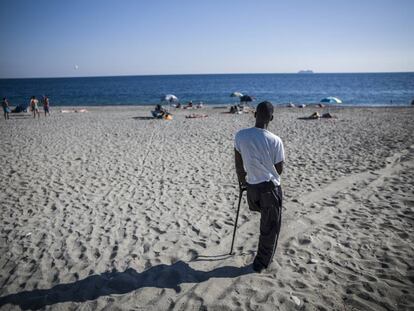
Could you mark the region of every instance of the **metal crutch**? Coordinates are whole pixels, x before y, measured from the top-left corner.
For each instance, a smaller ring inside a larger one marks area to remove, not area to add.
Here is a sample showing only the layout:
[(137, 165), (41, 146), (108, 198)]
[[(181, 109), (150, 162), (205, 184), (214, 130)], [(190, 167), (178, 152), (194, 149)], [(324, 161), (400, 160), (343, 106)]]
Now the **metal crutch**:
[(232, 255), (234, 243), (237, 226), (239, 213), (242, 197), (243, 193), (246, 189), (247, 188), (243, 187), (240, 185), (239, 195), (239, 199), (237, 211), (235, 223), (234, 228), (233, 236), (230, 253), (228, 254)]

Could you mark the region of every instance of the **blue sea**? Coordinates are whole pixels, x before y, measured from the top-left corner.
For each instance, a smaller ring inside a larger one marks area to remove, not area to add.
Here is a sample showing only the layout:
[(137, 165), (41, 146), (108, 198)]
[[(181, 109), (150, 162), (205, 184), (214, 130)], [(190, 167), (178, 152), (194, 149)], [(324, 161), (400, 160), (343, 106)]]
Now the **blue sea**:
[(230, 97), (231, 93), (237, 91), (247, 94), (255, 98), (256, 103), (267, 99), (276, 105), (284, 105), (290, 102), (300, 104), (318, 103), (323, 97), (332, 96), (340, 98), (346, 106), (408, 106), (414, 98), (414, 73), (335, 73), (323, 74), (315, 73), (313, 74), (231, 74), (185, 75), (132, 76), (63, 78), (0, 79), (0, 96), (8, 98), (11, 105), (27, 102), (32, 95), (40, 97), (44, 94), (49, 96), (51, 105), (58, 106), (66, 105), (75, 106), (108, 105), (145, 105), (159, 103), (162, 96), (166, 94), (175, 94), (183, 104), (191, 100), (195, 103), (201, 102), (215, 105), (235, 103), (235, 99)]

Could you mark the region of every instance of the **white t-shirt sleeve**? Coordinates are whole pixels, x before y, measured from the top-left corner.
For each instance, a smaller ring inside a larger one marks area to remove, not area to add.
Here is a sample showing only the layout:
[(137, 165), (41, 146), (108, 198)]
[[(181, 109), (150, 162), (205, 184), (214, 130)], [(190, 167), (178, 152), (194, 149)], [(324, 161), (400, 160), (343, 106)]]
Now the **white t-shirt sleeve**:
[(240, 154), (240, 145), (239, 147), (240, 142), (238, 141), (240, 141), (238, 133), (237, 133), (235, 137), (234, 146), (234, 147)]
[(275, 142), (274, 154), (273, 159), (273, 163), (276, 164), (281, 162), (285, 160), (284, 149), (283, 143), (282, 140), (278, 139), (276, 139)]

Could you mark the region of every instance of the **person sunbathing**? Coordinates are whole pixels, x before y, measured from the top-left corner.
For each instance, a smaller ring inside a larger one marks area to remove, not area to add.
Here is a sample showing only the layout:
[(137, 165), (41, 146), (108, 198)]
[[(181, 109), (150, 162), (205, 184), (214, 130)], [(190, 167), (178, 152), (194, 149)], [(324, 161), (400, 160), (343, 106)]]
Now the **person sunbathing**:
[(310, 116), (305, 117), (301, 117), (297, 119), (304, 120), (316, 120), (321, 118), (321, 115), (317, 112), (312, 113)]
[(319, 119), (321, 117), (319, 113), (317, 112), (315, 112), (309, 116), (308, 119)]
[(205, 114), (189, 114), (191, 115), (187, 115), (186, 118), (205, 118), (209, 116)]
[(193, 104), (191, 100), (187, 103), (187, 105), (182, 108), (186, 109), (192, 109), (193, 108)]
[(333, 114), (332, 116), (329, 112), (327, 113), (322, 114), (321, 118), (336, 118)]
[(233, 105), (235, 106), (231, 106), (229, 112), (229, 113), (234, 114), (239, 114), (243, 113), (243, 109), (238, 106), (239, 105)]
[(165, 114), (166, 116), (167, 111), (159, 104), (158, 104), (154, 107), (156, 108), (152, 111), (151, 112), (154, 118), (163, 118)]

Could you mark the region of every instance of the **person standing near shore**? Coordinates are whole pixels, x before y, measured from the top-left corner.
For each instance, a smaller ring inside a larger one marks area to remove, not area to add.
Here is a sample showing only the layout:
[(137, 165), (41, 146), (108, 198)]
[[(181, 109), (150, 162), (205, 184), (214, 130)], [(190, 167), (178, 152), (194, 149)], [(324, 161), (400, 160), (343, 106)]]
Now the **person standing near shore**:
[(235, 135), (235, 161), (236, 171), (240, 187), (247, 188), (247, 198), (250, 211), (256, 211), (261, 213), (259, 243), (257, 253), (253, 263), (253, 270), (259, 273), (270, 265), (276, 249), (281, 225), (282, 201), (282, 193), (280, 176), (283, 170), (283, 164), (285, 160), (283, 142), (279, 137), (267, 130), (268, 124), (273, 118), (274, 107), (270, 102), (266, 101), (258, 104), (255, 114), (256, 123), (254, 127), (241, 130)]
[(4, 112), (4, 116), (5, 120), (8, 120), (9, 119), (10, 109), (8, 101), (6, 97), (4, 97), (2, 103), (2, 107)]
[(45, 94), (43, 97), (43, 109), (45, 114), (45, 118), (48, 114), (50, 117), (49, 106), (49, 99)]
[(40, 118), (40, 114), (38, 104), (39, 101), (37, 100), (35, 96), (32, 96), (31, 99), (30, 104), (31, 110), (33, 113), (33, 117), (35, 118), (37, 113), (39, 120)]

